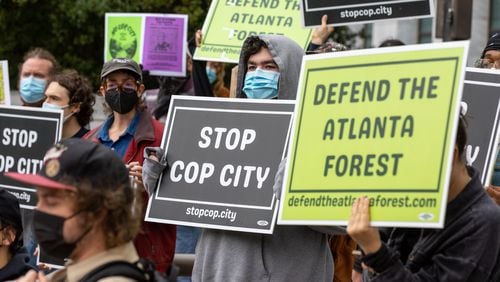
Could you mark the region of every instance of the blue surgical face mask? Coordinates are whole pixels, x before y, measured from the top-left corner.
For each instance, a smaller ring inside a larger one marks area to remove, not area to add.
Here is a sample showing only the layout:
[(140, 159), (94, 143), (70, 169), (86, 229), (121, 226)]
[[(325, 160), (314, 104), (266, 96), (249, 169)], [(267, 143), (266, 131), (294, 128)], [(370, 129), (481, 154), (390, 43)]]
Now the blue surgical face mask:
[(243, 90), (248, 98), (255, 99), (270, 99), (274, 98), (278, 96), (278, 84), (280, 73), (278, 72), (261, 70), (259, 67), (255, 70), (257, 71), (249, 72), (246, 75)]
[(46, 102), (45, 101), (42, 105), (42, 108), (46, 109), (59, 110), (63, 110), (68, 107), (70, 106), (68, 105), (62, 106), (56, 105)]
[(210, 68), (211, 67), (206, 67), (206, 71), (208, 79), (210, 84), (212, 84), (216, 81), (217, 77), (217, 75), (214, 69)]
[[(60, 106), (56, 105), (46, 102), (45, 101), (42, 105), (43, 110), (44, 109), (59, 110), (64, 110), (64, 109), (69, 107), (70, 106), (69, 104), (64, 106)], [(72, 112), (66, 116), (64, 116), (64, 118), (63, 122), (66, 122), (74, 113)]]
[(40, 101), (45, 97), (44, 94), (46, 86), (46, 81), (43, 79), (35, 77), (31, 75), (32, 76), (26, 77), (21, 79), (20, 86), (20, 94), (23, 100), (28, 103), (34, 103)]

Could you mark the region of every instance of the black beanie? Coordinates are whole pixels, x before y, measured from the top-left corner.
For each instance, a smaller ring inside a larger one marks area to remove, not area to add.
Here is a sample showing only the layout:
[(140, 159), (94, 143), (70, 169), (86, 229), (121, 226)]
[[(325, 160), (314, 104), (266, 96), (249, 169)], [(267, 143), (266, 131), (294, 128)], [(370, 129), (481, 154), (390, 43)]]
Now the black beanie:
[(495, 33), (494, 35), (490, 37), (485, 48), (484, 49), (481, 58), (484, 58), (486, 52), (490, 50), (500, 50), (500, 33)]

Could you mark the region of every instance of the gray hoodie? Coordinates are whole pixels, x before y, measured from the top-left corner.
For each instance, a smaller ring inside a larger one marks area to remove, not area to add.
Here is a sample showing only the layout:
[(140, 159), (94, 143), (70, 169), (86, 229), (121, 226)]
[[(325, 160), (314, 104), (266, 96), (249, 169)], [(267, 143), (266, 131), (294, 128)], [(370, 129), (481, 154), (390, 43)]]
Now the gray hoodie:
[[(203, 230), (196, 249), (196, 258), (193, 270), (193, 281), (333, 281), (333, 260), (328, 244), (328, 235), (304, 226), (282, 226), (276, 225), (272, 235), (267, 235), (208, 229)], [(283, 36), (276, 36), (262, 35), (258, 37), (266, 42), (269, 50), (279, 68), (280, 75), (278, 99), (295, 99), (298, 83), (301, 63), (304, 52), (295, 42)], [(242, 52), (240, 56), (237, 86), (237, 97), (246, 97), (242, 90), (247, 66)]]
[[(278, 85), (278, 99), (283, 99), (290, 100), (295, 99), (298, 85), (299, 78), (302, 59), (304, 52), (302, 48), (296, 43), (285, 36), (269, 35), (260, 35), (259, 38), (266, 42), (268, 49), (279, 69), (280, 75)], [(242, 52), (239, 59), (237, 80), (236, 97), (246, 97), (242, 90), (243, 88), (247, 67), (247, 63), (245, 60), (245, 54)], [(247, 41), (245, 41), (242, 48), (244, 49)]]

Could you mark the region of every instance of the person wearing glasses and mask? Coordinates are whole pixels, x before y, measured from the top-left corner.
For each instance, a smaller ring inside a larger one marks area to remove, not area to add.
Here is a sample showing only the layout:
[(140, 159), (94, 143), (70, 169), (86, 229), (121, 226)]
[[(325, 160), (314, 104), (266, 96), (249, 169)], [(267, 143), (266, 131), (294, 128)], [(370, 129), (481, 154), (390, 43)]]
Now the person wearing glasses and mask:
[[(152, 118), (151, 114), (146, 111), (142, 97), (145, 87), (142, 83), (142, 70), (136, 62), (130, 59), (116, 58), (105, 63), (102, 68), (100, 94), (104, 97), (107, 104), (112, 111), (103, 124), (87, 133), (84, 137), (100, 143), (110, 148), (118, 154), (127, 165), (130, 176), (134, 178), (136, 185), (142, 187), (142, 169), (144, 148), (148, 146), (160, 146), (164, 127), (161, 123)], [(135, 239), (134, 243), (141, 258), (146, 258), (153, 261), (157, 270), (161, 272), (167, 272), (172, 262), (175, 248), (176, 232), (175, 226), (142, 221), (141, 226), (141, 231)], [(145, 190), (142, 190), (144, 199), (144, 207), (147, 206), (148, 196)]]

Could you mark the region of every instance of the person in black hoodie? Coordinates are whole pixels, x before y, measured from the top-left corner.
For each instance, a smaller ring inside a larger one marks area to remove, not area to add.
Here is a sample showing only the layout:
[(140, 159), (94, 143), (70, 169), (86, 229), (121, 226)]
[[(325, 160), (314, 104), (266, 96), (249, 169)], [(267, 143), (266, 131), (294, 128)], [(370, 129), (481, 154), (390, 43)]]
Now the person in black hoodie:
[(353, 276), (353, 281), (390, 281), (500, 281), (500, 224), (500, 208), (488, 198), (480, 181), (478, 170), (466, 165), (464, 151), (467, 138), (464, 117), (460, 117), (452, 165), (446, 211), (446, 220), (442, 229), (408, 229), (398, 228), (392, 229), (387, 242), (382, 242), (377, 228), (370, 226), (370, 214), (369, 199), (365, 197), (357, 199), (353, 206), (347, 229), (348, 234), (356, 241), (365, 254), (360, 260), (363, 269), (356, 267)]
[(22, 247), (23, 243), (22, 234), (23, 230), (22, 226), (22, 222), (19, 204), (17, 198), (5, 190), (1, 189), (0, 192), (0, 281), (3, 281), (15, 279), (24, 274), (31, 269), (35, 269), (29, 263), (29, 256), (26, 250)]

